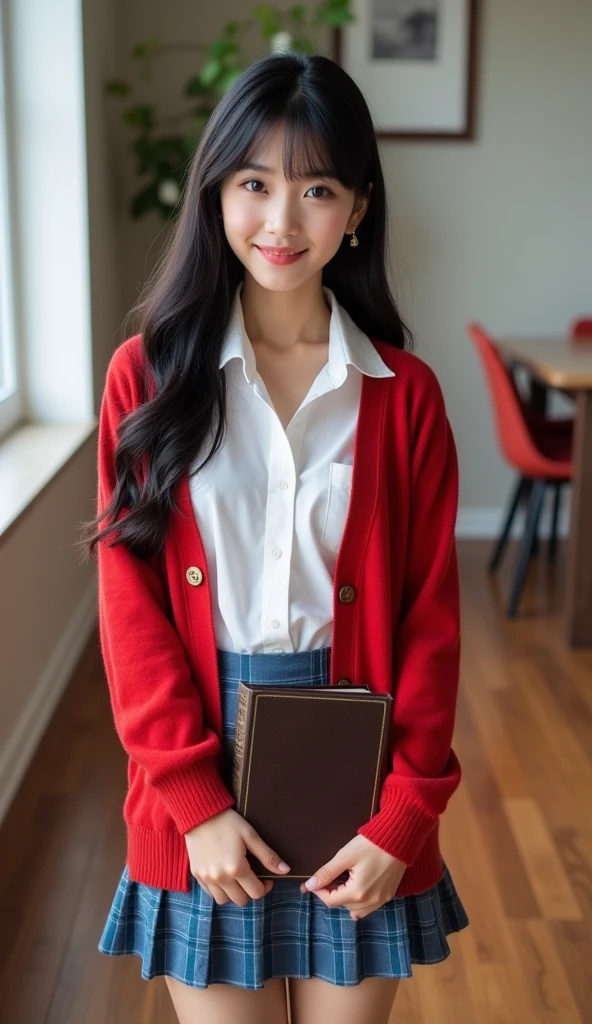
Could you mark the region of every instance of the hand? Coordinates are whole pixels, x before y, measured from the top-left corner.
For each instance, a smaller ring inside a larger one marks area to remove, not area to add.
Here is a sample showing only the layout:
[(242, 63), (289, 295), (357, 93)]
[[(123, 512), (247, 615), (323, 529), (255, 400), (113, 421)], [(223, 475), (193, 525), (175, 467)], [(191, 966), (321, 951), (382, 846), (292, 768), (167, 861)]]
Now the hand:
[[(364, 836), (358, 835), (339, 850), (335, 856), (314, 873), (318, 884), (309, 890), (303, 882), (299, 891), (312, 891), (329, 907), (345, 907), (350, 910), (350, 917), (355, 920), (366, 916), (394, 897), (407, 865), (384, 851)], [(348, 880), (336, 886), (329, 886), (332, 880), (348, 868), (350, 872)]]
[(232, 900), (236, 905), (244, 906), (250, 898), (257, 899), (267, 894), (274, 884), (272, 879), (261, 880), (256, 876), (246, 857), (247, 850), (251, 851), (265, 867), (281, 875), (290, 870), (286, 864), (282, 870), (280, 856), (269, 847), (248, 822), (232, 808), (227, 808), (184, 834), (190, 862), (191, 873), (207, 893), (212, 896), (220, 906)]

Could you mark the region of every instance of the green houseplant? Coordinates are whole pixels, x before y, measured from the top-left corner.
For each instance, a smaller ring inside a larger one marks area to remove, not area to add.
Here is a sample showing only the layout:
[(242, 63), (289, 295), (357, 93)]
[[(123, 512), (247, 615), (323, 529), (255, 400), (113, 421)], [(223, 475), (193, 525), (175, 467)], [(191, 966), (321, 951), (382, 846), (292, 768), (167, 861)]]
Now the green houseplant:
[(129, 80), (109, 79), (105, 86), (107, 94), (123, 104), (122, 119), (133, 135), (131, 146), (136, 173), (144, 180), (130, 202), (129, 212), (132, 218), (139, 219), (151, 210), (157, 210), (165, 220), (174, 219), (188, 163), (197, 145), (201, 133), (219, 97), (226, 92), (245, 68), (241, 49), (245, 34), (256, 25), (271, 51), (286, 49), (313, 53), (316, 49), (309, 35), (322, 28), (337, 28), (355, 19), (350, 10), (350, 0), (323, 0), (314, 7), (298, 4), (283, 11), (270, 4), (256, 4), (249, 19), (228, 21), (217, 38), (207, 44), (189, 42), (165, 44), (152, 35), (132, 48), (131, 56), (138, 62), (140, 85), (151, 80), (154, 61), (174, 52), (193, 50), (201, 55), (201, 67), (183, 85), (185, 108), (179, 114), (164, 118), (158, 116), (155, 104), (143, 101)]

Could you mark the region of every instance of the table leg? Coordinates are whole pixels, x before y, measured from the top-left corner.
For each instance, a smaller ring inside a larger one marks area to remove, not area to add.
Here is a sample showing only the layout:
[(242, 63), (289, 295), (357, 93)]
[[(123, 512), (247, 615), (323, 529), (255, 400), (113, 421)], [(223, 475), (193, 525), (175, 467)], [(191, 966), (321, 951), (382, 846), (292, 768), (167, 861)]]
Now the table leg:
[(530, 399), (533, 409), (541, 415), (547, 415), (548, 395), (549, 389), (544, 383), (531, 376), (529, 381), (530, 385)]
[(577, 400), (573, 455), (574, 473), (572, 493), (570, 532), (568, 540), (564, 603), (564, 636), (568, 646), (592, 646), (592, 390), (579, 390), (577, 394)]
[[(549, 390), (545, 383), (531, 375), (529, 378), (530, 402), (533, 410), (541, 415), (546, 416), (548, 409)], [(536, 531), (531, 551), (531, 557), (538, 556), (540, 544), (538, 530)]]

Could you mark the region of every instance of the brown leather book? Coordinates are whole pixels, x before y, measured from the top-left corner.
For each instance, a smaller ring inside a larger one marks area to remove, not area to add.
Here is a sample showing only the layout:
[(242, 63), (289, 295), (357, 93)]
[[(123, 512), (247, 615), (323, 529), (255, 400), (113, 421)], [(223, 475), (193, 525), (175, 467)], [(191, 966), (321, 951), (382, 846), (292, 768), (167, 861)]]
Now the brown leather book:
[[(356, 835), (356, 830), (377, 812), (381, 786), (387, 770), (388, 737), (392, 711), (392, 696), (371, 692), (369, 687), (296, 687), (239, 682), (232, 783), (237, 810), (290, 866), (290, 872), (282, 876), (267, 869), (250, 850), (246, 858), (258, 878), (307, 879)], [(337, 884), (348, 879), (347, 870), (334, 879)]]

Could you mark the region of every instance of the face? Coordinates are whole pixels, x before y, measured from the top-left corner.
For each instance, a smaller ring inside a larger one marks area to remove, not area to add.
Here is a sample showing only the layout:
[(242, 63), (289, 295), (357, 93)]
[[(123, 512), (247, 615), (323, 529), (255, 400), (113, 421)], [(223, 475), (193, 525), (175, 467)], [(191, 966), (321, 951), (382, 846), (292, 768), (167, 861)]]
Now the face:
[[(250, 159), (244, 167), (228, 176), (222, 183), (220, 195), (224, 228), (229, 244), (247, 271), (264, 287), (271, 290), (292, 289), (322, 270), (339, 248), (345, 234), (357, 227), (368, 205), (368, 199), (360, 198), (335, 179), (316, 175), (310, 178), (287, 181), (281, 169), (282, 133), (280, 128), (255, 154), (256, 166)], [(270, 248), (287, 248), (301, 254), (294, 258), (270, 255), (266, 250)]]

